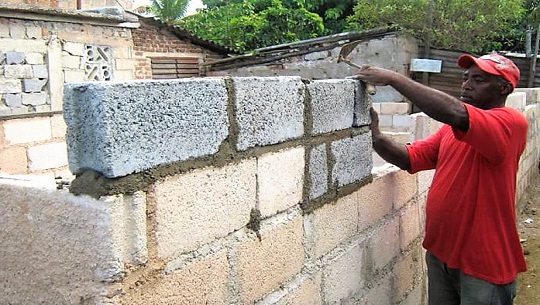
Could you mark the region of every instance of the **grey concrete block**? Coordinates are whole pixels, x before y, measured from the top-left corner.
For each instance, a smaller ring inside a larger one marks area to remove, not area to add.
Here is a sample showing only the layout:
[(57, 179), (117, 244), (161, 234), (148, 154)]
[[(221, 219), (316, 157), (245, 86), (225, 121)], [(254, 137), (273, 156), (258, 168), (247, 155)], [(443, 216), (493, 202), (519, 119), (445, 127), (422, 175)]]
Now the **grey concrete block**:
[(30, 105), (34, 106), (45, 105), (47, 104), (47, 93), (45, 92), (40, 92), (38, 93), (23, 93), (22, 96), (22, 104), (25, 105)]
[(15, 65), (8, 65), (4, 66), (4, 76), (9, 79), (14, 79), (33, 78), (31, 65), (26, 65), (19, 64)]
[(315, 147), (310, 151), (309, 168), (310, 185), (309, 194), (309, 199), (314, 199), (324, 194), (328, 189), (328, 171), (326, 145), (322, 144)]
[(23, 92), (29, 93), (32, 92), (41, 92), (46, 84), (47, 83), (47, 79), (39, 79), (33, 78), (35, 79), (23, 79)]
[(22, 107), (22, 98), (21, 94), (6, 94), (5, 97), (5, 104), (9, 107)]
[(68, 157), (71, 171), (77, 174), (89, 168), (102, 173), (107, 177), (117, 177), (146, 170), (159, 165), (213, 154), (217, 152), (221, 143), (228, 137), (227, 94), (224, 80), (220, 78), (191, 79), (158, 81), (100, 82), (66, 84), (64, 88), (64, 116), (67, 126)]
[(303, 122), (304, 118), (304, 103), (305, 87), (300, 77), (256, 77), (242, 78), (234, 77), (235, 97), (238, 131), (238, 141), (236, 145), (238, 150), (245, 150), (249, 148), (279, 143), (303, 136), (304, 130)]
[(23, 64), (25, 59), (25, 55), (24, 52), (20, 52), (11, 51), (7, 52), (6, 53), (6, 62), (8, 65), (15, 64)]
[(332, 142), (331, 147), (332, 155), (335, 162), (332, 171), (332, 182), (336, 184), (340, 187), (352, 183), (359, 182), (363, 179), (369, 177), (373, 163), (372, 156), (372, 149), (371, 132), (370, 132), (350, 138), (346, 138)]
[(21, 81), (17, 79), (1, 79), (0, 77), (0, 94), (7, 93), (18, 93), (22, 92), (22, 90)]
[(365, 84), (359, 81), (355, 81), (355, 94), (354, 115), (354, 119), (353, 126), (357, 127), (362, 126), (369, 125), (371, 122), (371, 118), (369, 112), (369, 110), (372, 104), (371, 97), (366, 93), (366, 89)]
[(35, 78), (39, 78), (44, 79), (48, 78), (48, 70), (46, 65), (32, 65), (32, 70), (34, 79)]
[(0, 187), (0, 211), (2, 218), (0, 225), (0, 240), (2, 244), (0, 251), (2, 259), (2, 292), (0, 296), (0, 304), (80, 304), (82, 299), (94, 304), (104, 304), (93, 301), (96, 294), (112, 283), (120, 280), (125, 273), (124, 264), (130, 262), (123, 259), (122, 249), (115, 242), (115, 236), (119, 226), (111, 217), (108, 204), (94, 200), (87, 196), (76, 196), (36, 187), (35, 183), (30, 187), (3, 184)]
[(313, 134), (321, 134), (344, 129), (349, 128), (353, 125), (353, 121), (355, 98), (355, 86), (357, 81), (351, 80), (322, 80), (312, 82), (307, 85), (311, 98), (313, 125)]

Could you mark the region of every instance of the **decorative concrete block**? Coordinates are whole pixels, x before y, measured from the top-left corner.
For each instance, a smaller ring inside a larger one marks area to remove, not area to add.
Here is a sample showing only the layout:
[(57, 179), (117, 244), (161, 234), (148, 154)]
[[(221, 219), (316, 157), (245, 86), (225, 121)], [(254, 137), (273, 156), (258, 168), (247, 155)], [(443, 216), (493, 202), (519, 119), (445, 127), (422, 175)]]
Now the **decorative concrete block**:
[(370, 132), (351, 138), (346, 138), (332, 142), (331, 147), (332, 154), (335, 162), (332, 172), (332, 182), (336, 184), (340, 187), (351, 183), (358, 182), (371, 175), (372, 162), (372, 145), (371, 134)]
[(254, 77), (246, 78), (234, 77), (235, 99), (237, 113), (238, 137), (237, 149), (246, 150), (253, 147), (274, 144), (301, 137), (304, 133), (303, 121), (304, 117), (304, 85), (299, 77)]
[(309, 192), (309, 198), (314, 199), (324, 194), (328, 189), (328, 161), (326, 147), (325, 143), (315, 147), (310, 151), (309, 168), (310, 187)]
[(69, 152), (70, 168), (75, 174), (87, 168), (103, 173), (106, 177), (117, 177), (146, 170), (155, 166), (214, 154), (228, 135), (227, 96), (224, 80), (216, 78), (203, 78), (165, 81), (97, 82), (65, 85), (65, 93), (64, 114), (67, 125), (67, 137)]
[(313, 121), (313, 134), (321, 134), (344, 129), (352, 127), (353, 121), (355, 98), (355, 87), (356, 81), (352, 80), (321, 80), (312, 82), (306, 85), (310, 95)]

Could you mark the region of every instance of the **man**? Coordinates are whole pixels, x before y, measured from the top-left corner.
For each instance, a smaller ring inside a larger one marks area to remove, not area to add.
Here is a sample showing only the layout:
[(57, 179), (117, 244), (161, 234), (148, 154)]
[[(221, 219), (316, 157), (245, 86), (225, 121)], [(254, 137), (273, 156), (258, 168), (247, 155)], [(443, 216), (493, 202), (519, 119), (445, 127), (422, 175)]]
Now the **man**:
[(515, 204), (516, 177), (519, 159), (526, 145), (528, 123), (523, 115), (512, 108), (505, 107), (506, 98), (518, 84), (520, 73), (512, 61), (495, 53), (477, 58), (469, 55), (461, 55), (456, 63), (464, 69), (460, 99), (418, 83), (398, 73), (375, 67), (364, 66), (357, 75), (360, 80), (376, 85), (390, 85), (406, 97), (422, 111), (432, 118), (445, 124), (434, 134), (425, 139), (406, 145), (399, 144), (384, 136), (379, 129), (377, 113), (371, 108), (373, 145), (376, 152), (387, 161), (412, 174), (422, 170), (436, 169), (427, 199), (425, 233), (423, 247), (427, 250), (426, 257), (428, 269), (428, 304), (433, 305), (512, 305), (516, 290), (515, 281), (518, 273), (527, 270), (516, 227)]

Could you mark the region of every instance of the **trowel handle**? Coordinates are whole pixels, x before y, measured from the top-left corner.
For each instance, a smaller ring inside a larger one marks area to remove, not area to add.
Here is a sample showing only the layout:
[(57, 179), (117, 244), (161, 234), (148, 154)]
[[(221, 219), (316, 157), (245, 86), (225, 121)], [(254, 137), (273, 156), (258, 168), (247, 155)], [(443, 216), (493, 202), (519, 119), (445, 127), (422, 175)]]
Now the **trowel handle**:
[[(376, 88), (374, 85), (367, 83), (365, 83), (366, 87), (366, 91), (369, 95), (373, 95), (376, 94)], [(362, 67), (360, 65), (356, 64), (345, 58), (341, 57), (341, 61), (342, 61), (353, 67), (360, 69), (362, 69)]]

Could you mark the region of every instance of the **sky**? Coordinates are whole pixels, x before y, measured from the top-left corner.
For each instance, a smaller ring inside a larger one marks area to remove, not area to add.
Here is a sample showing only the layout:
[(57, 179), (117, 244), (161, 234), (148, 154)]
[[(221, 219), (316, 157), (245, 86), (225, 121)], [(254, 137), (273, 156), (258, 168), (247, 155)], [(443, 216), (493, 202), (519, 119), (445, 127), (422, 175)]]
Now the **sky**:
[[(204, 7), (202, 0), (190, 0), (187, 11), (186, 15), (190, 15), (196, 13), (196, 9)], [(133, 8), (137, 8), (137, 7), (149, 5), (151, 4), (151, 0), (132, 0), (133, 2)]]
[(190, 0), (186, 15), (190, 15), (196, 13), (196, 9), (204, 7), (202, 0)]

